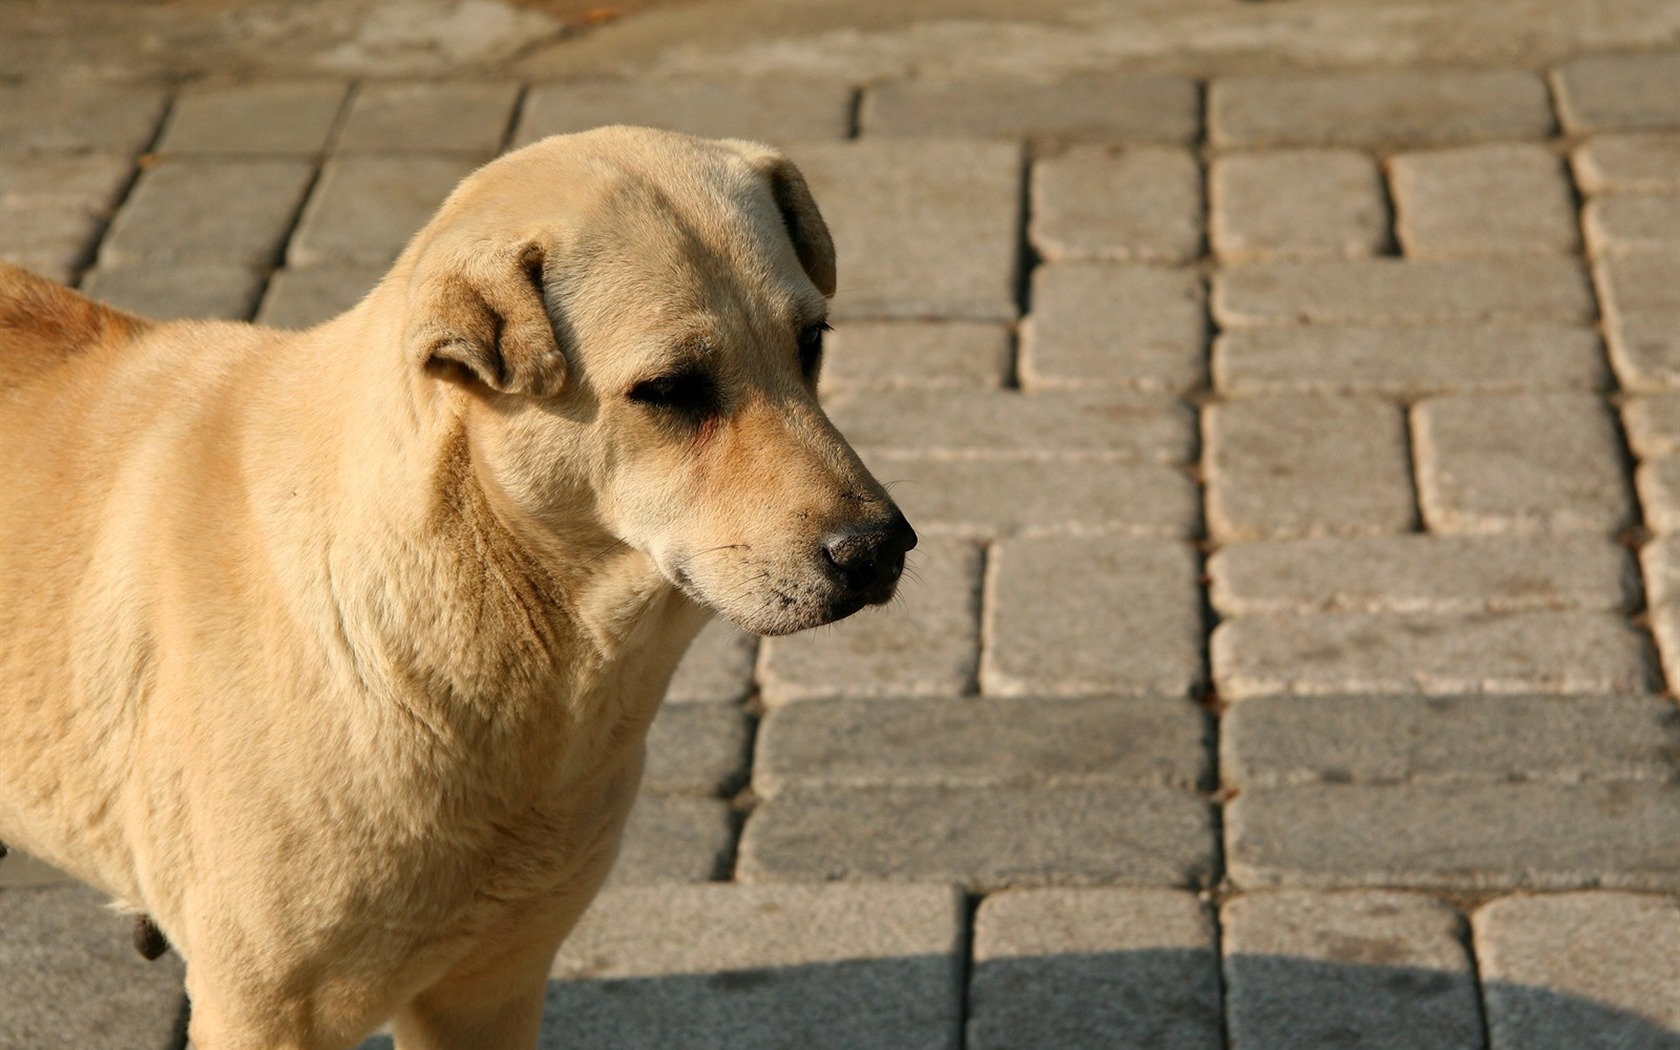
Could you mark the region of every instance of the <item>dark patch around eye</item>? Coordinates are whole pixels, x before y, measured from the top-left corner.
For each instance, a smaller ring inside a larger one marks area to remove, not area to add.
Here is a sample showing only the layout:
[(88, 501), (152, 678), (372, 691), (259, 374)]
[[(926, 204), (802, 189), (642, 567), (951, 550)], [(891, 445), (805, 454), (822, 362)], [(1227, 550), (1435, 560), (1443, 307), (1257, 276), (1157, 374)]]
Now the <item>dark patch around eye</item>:
[(823, 353), (823, 334), (833, 329), (825, 321), (807, 327), (800, 332), (798, 349), (801, 372), (809, 380), (815, 380), (821, 368)]

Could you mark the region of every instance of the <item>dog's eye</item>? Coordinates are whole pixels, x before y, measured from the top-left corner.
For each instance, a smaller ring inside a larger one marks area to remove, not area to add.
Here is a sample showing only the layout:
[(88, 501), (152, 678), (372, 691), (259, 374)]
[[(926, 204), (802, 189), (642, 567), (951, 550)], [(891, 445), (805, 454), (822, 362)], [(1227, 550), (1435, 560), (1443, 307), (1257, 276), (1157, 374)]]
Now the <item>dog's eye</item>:
[(700, 370), (686, 370), (645, 380), (634, 385), (627, 394), (631, 400), (648, 406), (701, 416), (717, 407), (717, 392), (710, 375)]
[(823, 333), (832, 330), (830, 326), (826, 322), (812, 325), (802, 330), (799, 336), (799, 354), (801, 371), (807, 379), (814, 380), (820, 370), (823, 353)]

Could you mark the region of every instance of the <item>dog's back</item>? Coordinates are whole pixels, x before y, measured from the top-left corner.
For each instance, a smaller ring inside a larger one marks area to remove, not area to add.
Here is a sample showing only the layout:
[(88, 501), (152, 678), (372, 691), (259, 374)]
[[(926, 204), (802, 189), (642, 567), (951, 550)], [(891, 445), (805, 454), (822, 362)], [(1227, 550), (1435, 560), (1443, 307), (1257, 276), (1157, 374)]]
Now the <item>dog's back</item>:
[(91, 301), (74, 291), (9, 263), (0, 262), (0, 392), (14, 389), (39, 378), (66, 361), (95, 350), (108, 349), (129, 342), (148, 327), (150, 322)]

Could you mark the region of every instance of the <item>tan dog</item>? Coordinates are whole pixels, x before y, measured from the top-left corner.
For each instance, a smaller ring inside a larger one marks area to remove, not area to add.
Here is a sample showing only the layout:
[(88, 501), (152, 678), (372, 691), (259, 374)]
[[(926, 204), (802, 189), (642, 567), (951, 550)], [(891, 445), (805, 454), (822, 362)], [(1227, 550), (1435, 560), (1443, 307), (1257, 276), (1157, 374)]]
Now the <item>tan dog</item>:
[(796, 168), (766, 147), (618, 127), (542, 142), (493, 162), (463, 183), (370, 295), (347, 315), (300, 334), (229, 323), (149, 324), (9, 267), (0, 268), (0, 836), (147, 912), (187, 960), (197, 1050), (347, 1048), (393, 1014), (399, 1047), (501, 1050), (535, 1043), (549, 960), (606, 875), (641, 773), (644, 734), (681, 653), (713, 608), (755, 632), (779, 634), (825, 623), (890, 597), (915, 534), (819, 409), (814, 391), (834, 267), (832, 242)]

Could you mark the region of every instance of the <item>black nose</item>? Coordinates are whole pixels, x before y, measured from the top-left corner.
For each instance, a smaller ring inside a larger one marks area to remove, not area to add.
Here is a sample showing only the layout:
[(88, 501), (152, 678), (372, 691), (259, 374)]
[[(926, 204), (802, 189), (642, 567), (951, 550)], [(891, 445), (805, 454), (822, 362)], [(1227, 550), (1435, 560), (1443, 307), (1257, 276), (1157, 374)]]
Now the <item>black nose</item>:
[(914, 530), (896, 509), (890, 516), (831, 534), (823, 540), (823, 552), (849, 590), (864, 593), (865, 600), (886, 601), (903, 568), (906, 553), (915, 547), (918, 539)]

